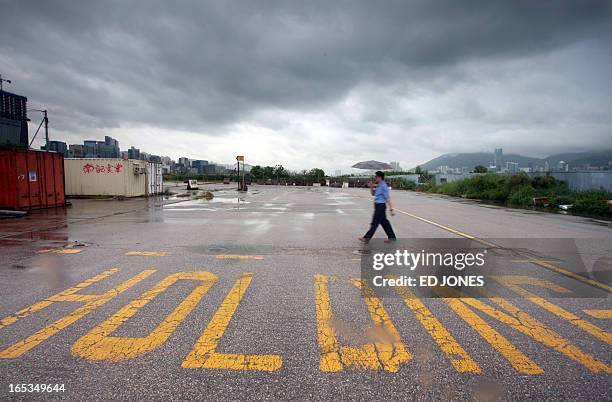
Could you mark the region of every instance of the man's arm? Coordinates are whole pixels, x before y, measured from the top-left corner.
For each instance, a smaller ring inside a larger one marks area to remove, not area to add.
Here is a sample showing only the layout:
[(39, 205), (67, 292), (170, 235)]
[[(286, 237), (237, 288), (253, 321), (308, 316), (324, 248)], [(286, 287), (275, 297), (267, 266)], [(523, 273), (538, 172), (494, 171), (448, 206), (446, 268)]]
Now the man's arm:
[(376, 186), (370, 181), (368, 184), (370, 188), (371, 195), (374, 196), (375, 194), (375, 192)]
[(394, 216), (395, 214), (395, 212), (392, 203), (390, 195), (389, 195), (386, 200), (387, 205), (388, 204), (391, 215)]

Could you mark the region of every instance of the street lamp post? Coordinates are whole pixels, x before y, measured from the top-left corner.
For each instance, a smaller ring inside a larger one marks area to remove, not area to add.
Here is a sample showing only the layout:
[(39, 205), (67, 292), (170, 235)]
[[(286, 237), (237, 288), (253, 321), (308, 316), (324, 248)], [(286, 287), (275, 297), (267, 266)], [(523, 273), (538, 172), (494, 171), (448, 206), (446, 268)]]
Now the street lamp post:
[[(246, 191), (245, 174), (244, 160), (244, 156), (239, 154), (236, 158), (237, 163), (238, 183), (238, 191)], [(242, 162), (243, 170), (242, 175), (242, 179), (241, 181), (240, 172), (240, 162)]]

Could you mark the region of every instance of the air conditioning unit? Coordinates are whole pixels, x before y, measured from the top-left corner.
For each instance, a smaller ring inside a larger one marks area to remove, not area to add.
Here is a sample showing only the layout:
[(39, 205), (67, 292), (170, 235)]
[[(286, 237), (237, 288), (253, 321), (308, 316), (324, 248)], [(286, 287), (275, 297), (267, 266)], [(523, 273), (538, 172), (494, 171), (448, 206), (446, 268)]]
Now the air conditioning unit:
[(142, 166), (137, 166), (132, 167), (134, 168), (134, 175), (137, 175), (144, 174), (144, 168), (140, 167)]

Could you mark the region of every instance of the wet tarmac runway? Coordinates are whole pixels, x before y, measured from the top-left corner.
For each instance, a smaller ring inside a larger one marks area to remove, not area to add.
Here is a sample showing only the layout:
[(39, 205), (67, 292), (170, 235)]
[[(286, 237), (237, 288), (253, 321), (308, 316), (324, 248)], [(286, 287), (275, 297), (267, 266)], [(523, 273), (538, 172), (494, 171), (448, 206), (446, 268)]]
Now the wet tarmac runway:
[[(486, 243), (506, 239), (576, 239), (586, 270), (577, 273), (549, 255), (509, 260), (506, 274), (533, 279), (508, 285), (498, 298), (443, 299), (406, 296), (380, 299), (359, 282), (362, 246), (356, 239), (366, 231), (373, 207), (366, 190), (264, 186), (252, 186), (245, 195), (226, 185), (206, 185), (202, 191), (212, 191), (214, 198), (208, 201), (196, 193), (189, 197), (114, 200), (72, 200), (72, 206), (33, 213), (24, 218), (0, 220), (0, 294), (0, 365), (2, 398), (93, 400), (126, 399), (393, 399), (539, 399), (606, 400), (612, 398), (612, 307), (608, 277), (612, 267), (611, 224), (578, 217), (499, 208), (409, 192), (392, 192), (397, 214), (390, 219), (398, 236), (403, 239), (472, 238)], [(64, 392), (9, 392), (16, 384), (63, 384)], [(580, 297), (560, 294), (562, 288), (580, 291)]]

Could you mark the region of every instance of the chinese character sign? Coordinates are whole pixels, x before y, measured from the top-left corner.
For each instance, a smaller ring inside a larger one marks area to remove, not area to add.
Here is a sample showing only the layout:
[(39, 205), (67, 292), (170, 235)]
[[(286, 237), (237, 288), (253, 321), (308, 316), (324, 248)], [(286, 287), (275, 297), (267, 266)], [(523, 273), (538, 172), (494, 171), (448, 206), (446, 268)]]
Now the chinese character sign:
[(82, 166), (83, 173), (89, 174), (90, 173), (120, 173), (123, 168), (123, 164), (117, 163), (113, 165), (109, 163), (106, 165), (102, 165), (88, 163)]

